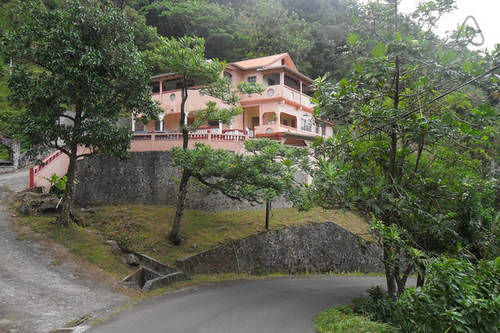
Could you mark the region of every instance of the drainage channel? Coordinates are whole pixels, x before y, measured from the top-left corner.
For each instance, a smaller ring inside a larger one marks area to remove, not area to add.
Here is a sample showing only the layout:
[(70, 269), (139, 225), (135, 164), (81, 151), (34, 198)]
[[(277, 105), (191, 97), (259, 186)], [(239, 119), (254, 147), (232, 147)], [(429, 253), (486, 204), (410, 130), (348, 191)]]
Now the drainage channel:
[(178, 271), (175, 269), (165, 265), (150, 257), (139, 253), (134, 253), (140, 262), (140, 267), (133, 273), (124, 278), (122, 282), (128, 286), (140, 289), (144, 291), (152, 290), (158, 288), (167, 286), (175, 282), (187, 280), (188, 276), (182, 272)]

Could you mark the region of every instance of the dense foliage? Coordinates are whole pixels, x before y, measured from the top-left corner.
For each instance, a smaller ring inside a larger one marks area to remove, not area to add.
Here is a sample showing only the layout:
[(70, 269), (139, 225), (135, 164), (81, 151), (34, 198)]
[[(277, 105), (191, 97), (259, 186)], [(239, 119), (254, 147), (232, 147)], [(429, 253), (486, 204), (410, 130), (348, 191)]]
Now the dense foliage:
[(157, 29), (159, 34), (166, 37), (198, 36), (206, 40), (207, 57), (223, 59), (230, 62), (252, 57), (288, 52), (297, 63), (300, 70), (314, 78), (328, 71), (340, 76), (344, 72), (348, 59), (342, 56), (345, 43), (345, 25), (352, 13), (348, 13), (346, 5), (338, 0), (237, 0), (188, 0), (184, 1), (170, 0), (124, 0), (119, 2), (124, 6), (132, 7), (146, 18), (146, 22)]
[(422, 288), (410, 288), (398, 299), (395, 314), (395, 320), (405, 332), (500, 332), (500, 258), (494, 261), (481, 261), (474, 265), (464, 260), (448, 259), (440, 259), (428, 266), (428, 280)]
[(369, 297), (354, 299), (353, 311), (374, 321), (390, 323), (404, 332), (420, 332), (424, 333), (439, 332), (500, 332), (500, 259), (493, 261), (482, 260), (475, 264), (462, 260), (441, 257), (428, 265), (428, 276), (425, 285), (417, 288), (411, 286), (396, 300), (390, 297), (385, 290), (379, 287), (372, 288), (368, 291)]
[[(393, 297), (404, 292), (407, 276), (415, 269), (419, 274), (419, 285), (425, 276), (424, 258), (444, 253), (465, 255), (474, 260), (499, 254), (493, 244), (498, 241), (498, 221), (496, 217), (495, 199), (498, 183), (491, 173), (490, 164), (494, 157), (494, 142), (497, 131), (495, 108), (477, 92), (484, 83), (498, 87), (498, 78), (475, 76), (482, 73), (491, 73), (491, 63), (453, 41), (446, 44), (429, 31), (423, 33), (432, 11), (425, 7), (420, 8), (412, 15), (421, 19), (416, 22), (398, 14), (397, 5), (372, 3), (357, 7), (359, 16), (353, 24), (353, 31), (348, 38), (349, 52), (355, 60), (352, 73), (342, 80), (330, 80), (323, 78), (316, 80), (317, 117), (337, 122), (336, 133), (332, 138), (316, 141), (314, 165), (311, 169), (314, 183), (309, 187), (311, 201), (327, 208), (343, 208), (359, 210), (371, 218), (384, 250), (384, 260), (389, 293)], [(433, 9), (442, 13), (451, 10), (452, 2), (439, 0), (440, 7)], [(464, 90), (452, 88), (460, 82), (475, 83)]]
[(11, 105), (28, 110), (21, 118), (20, 128), (33, 152), (59, 149), (69, 157), (68, 180), (64, 196), (60, 219), (61, 224), (67, 225), (70, 221), (76, 159), (97, 152), (111, 155), (126, 156), (130, 141), (130, 129), (118, 126), (119, 115), (139, 111), (152, 117), (158, 109), (150, 98), (149, 81), (150, 74), (134, 42), (134, 30), (122, 13), (108, 4), (93, 0), (84, 1), (66, 0), (54, 10), (37, 1), (23, 2), (13, 9), (13, 15), (21, 24), (3, 33), (1, 40), (2, 59), (12, 60), (8, 82)]

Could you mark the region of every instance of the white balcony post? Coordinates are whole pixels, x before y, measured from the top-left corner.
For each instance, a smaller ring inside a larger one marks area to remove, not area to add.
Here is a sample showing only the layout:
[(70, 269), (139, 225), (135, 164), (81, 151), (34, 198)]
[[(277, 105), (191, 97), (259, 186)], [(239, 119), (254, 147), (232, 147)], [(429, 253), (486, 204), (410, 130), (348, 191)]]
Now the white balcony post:
[(131, 125), (132, 132), (135, 132), (135, 120), (134, 115), (132, 115), (132, 120), (131, 118), (132, 122)]
[(218, 124), (219, 130), (219, 134), (222, 134), (222, 123), (220, 120)]
[(159, 119), (160, 123), (159, 130), (161, 133), (164, 129), (164, 119), (165, 113), (163, 113), (159, 115)]
[(301, 80), (300, 82), (300, 88), (299, 103), (301, 110), (302, 108), (302, 101), (303, 85)]

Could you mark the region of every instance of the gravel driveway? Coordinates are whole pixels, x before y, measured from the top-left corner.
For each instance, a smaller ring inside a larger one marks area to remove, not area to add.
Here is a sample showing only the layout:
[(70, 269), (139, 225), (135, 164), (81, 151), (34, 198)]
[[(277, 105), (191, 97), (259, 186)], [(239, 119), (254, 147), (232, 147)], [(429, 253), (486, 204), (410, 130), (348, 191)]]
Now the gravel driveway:
[(16, 240), (16, 233), (13, 229), (10, 213), (6, 205), (7, 199), (13, 195), (13, 191), (18, 191), (27, 187), (28, 177), (28, 171), (24, 170), (13, 174), (0, 175), (0, 332), (27, 332), (31, 333), (46, 332), (61, 327), (69, 321), (92, 312), (104, 312), (109, 311), (121, 303), (128, 300), (127, 296), (112, 291), (110, 287), (79, 278), (74, 275), (75, 267), (71, 264), (57, 264), (54, 259), (42, 245), (25, 240)]

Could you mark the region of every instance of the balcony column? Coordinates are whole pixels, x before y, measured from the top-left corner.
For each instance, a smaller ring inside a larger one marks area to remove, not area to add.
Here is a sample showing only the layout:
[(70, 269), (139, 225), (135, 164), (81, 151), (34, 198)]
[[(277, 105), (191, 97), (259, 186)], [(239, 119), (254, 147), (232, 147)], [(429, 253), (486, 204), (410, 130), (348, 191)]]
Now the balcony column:
[(218, 126), (219, 130), (219, 134), (222, 134), (222, 123), (219, 119)]
[(163, 90), (162, 92), (163, 86), (163, 82), (164, 81), (160, 80), (160, 104), (164, 103), (163, 102)]
[(131, 120), (131, 128), (132, 132), (135, 132), (135, 119), (133, 114), (132, 113)]
[(159, 131), (162, 132), (164, 131), (164, 118), (165, 114), (161, 114), (159, 120), (160, 118), (160, 126)]
[(301, 80), (300, 82), (300, 90), (299, 101), (300, 109), (302, 109), (302, 101), (303, 85)]

